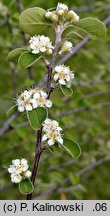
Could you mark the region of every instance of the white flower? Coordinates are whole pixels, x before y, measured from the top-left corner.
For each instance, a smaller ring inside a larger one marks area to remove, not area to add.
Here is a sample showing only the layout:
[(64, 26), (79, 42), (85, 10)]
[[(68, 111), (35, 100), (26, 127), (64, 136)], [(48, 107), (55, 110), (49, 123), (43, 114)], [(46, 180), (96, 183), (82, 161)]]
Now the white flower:
[(67, 41), (66, 40), (63, 44), (62, 49), (61, 47), (61, 52), (59, 53), (66, 52), (70, 52), (72, 50), (73, 46), (73, 44), (71, 42)]
[(58, 3), (56, 10), (57, 12), (61, 10), (62, 10), (66, 12), (68, 11), (68, 6), (64, 4), (60, 3)]
[(22, 180), (22, 176), (18, 174), (14, 173), (12, 174), (11, 175), (11, 181), (14, 183), (20, 183)]
[(52, 46), (52, 42), (51, 42), (49, 37), (46, 37), (43, 35), (40, 36), (40, 35), (36, 36), (31, 37), (30, 41), (29, 42), (31, 50), (32, 48), (32, 53), (36, 54), (41, 53), (43, 53), (47, 52), (47, 54), (52, 53), (52, 51), (54, 47)]
[(36, 90), (38, 92), (35, 92), (34, 96), (33, 94), (34, 99), (35, 99), (36, 99), (36, 103), (35, 100), (34, 100), (32, 101), (33, 105), (33, 107), (37, 106), (44, 107), (48, 107), (48, 108), (52, 107), (52, 102), (51, 101), (47, 99), (47, 95), (46, 92), (42, 91), (44, 90), (38, 90), (40, 91)]
[(12, 160), (12, 165), (10, 165), (10, 168), (9, 166), (8, 171), (11, 175), (11, 181), (15, 183), (18, 183), (22, 181), (23, 180), (21, 179), (28, 178), (31, 176), (31, 172), (27, 169), (29, 168), (27, 160), (23, 158), (24, 159), (18, 159)]
[(72, 10), (70, 10), (67, 15), (67, 17), (70, 21), (75, 22), (79, 21), (79, 16)]
[(30, 111), (32, 110), (32, 105), (30, 103), (30, 99), (32, 94), (32, 90), (27, 90), (29, 91), (25, 90), (17, 99), (17, 104), (19, 113), (20, 112), (24, 112), (25, 110)]
[(61, 133), (62, 129), (63, 128), (59, 127), (59, 123), (57, 121), (49, 119), (48, 117), (44, 122), (43, 127), (44, 134), (42, 138), (42, 141), (47, 141), (47, 144), (50, 145), (50, 146), (55, 144), (55, 142), (57, 142), (61, 144), (63, 144), (62, 134)]
[(14, 172), (18, 174), (19, 174), (27, 170), (28, 169), (28, 165), (26, 160), (24, 159), (19, 160), (21, 159), (19, 159), (15, 159), (17, 160), (13, 160), (12, 163), (14, 165), (10, 166), (11, 167), (7, 170), (11, 173), (15, 173)]
[(38, 106), (41, 107), (45, 107), (50, 108), (52, 107), (52, 103), (51, 100), (47, 99), (47, 96), (46, 91), (45, 93), (42, 89), (36, 88), (35, 89), (27, 90), (25, 90), (17, 99), (17, 104), (19, 113), (20, 112), (24, 112), (26, 109), (26, 111), (30, 111), (38, 107)]
[(69, 69), (70, 68), (63, 65), (60, 65), (55, 67), (54, 77), (53, 77), (55, 81), (57, 81), (62, 85), (66, 85), (67, 87), (71, 87), (72, 81), (74, 77), (74, 73)]

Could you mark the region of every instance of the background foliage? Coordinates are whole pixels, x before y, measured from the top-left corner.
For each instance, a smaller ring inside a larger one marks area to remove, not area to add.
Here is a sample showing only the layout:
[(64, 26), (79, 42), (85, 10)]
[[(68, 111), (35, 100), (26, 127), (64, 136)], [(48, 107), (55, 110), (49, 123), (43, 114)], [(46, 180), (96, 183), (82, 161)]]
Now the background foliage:
[[(106, 38), (92, 40), (65, 64), (68, 65), (75, 71), (75, 78), (73, 82), (73, 96), (69, 98), (63, 96), (61, 91), (57, 90), (52, 94), (52, 98), (54, 106), (51, 112), (51, 117), (59, 121), (64, 130), (65, 135), (70, 137), (80, 144), (82, 151), (80, 158), (74, 161), (68, 154), (57, 149), (53, 152), (46, 151), (42, 156), (39, 168), (39, 173), (35, 189), (34, 196), (38, 196), (39, 199), (110, 199), (110, 174), (109, 170), (110, 162), (110, 108), (110, 72), (110, 29), (108, 25), (108, 34)], [(26, 86), (32, 86), (34, 83), (32, 79), (34, 78), (37, 84), (45, 77), (46, 69), (40, 60), (37, 65), (33, 66), (33, 77), (27, 69), (21, 69), (14, 64), (8, 62), (6, 58), (9, 51), (14, 48), (28, 45), (28, 35), (24, 39), (24, 34), (20, 31), (18, 23), (19, 11), (19, 1), (15, 0), (4, 0), (0, 3), (0, 88), (0, 122), (1, 128), (7, 120), (6, 111), (13, 105), (12, 100), (13, 96), (15, 97), (16, 93), (20, 93)], [(20, 157), (24, 157), (29, 160), (31, 169), (33, 165), (36, 133), (27, 125), (25, 115), (23, 123), (19, 118), (11, 123), (6, 133), (0, 133), (1, 137), (0, 144), (0, 187), (1, 191), (0, 195), (0, 199), (24, 199), (24, 196), (20, 194), (16, 185), (10, 182), (10, 177), (5, 168), (10, 164), (12, 159)], [(99, 1), (93, 0), (80, 0), (69, 1), (59, 1), (66, 4), (73, 9), (77, 9), (81, 18), (90, 16), (100, 18), (98, 19), (103, 20), (109, 15), (110, 5), (110, 0)], [(45, 0), (36, 1), (22, 0), (23, 6), (24, 9), (36, 6), (46, 9), (55, 7), (58, 2), (57, 0), (51, 1), (43, 1)], [(53, 36), (47, 30), (45, 34), (49, 35), (53, 41)], [(6, 7), (4, 9), (1, 7), (1, 3)]]

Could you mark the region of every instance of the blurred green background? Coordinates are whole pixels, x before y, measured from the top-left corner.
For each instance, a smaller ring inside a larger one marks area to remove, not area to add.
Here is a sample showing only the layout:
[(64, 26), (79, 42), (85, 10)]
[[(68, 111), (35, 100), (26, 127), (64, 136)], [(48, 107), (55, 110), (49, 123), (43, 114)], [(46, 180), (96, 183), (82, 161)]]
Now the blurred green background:
[[(108, 24), (108, 33), (106, 37), (102, 39), (93, 39), (66, 63), (75, 73), (75, 78), (73, 82), (73, 96), (70, 98), (65, 98), (59, 90), (55, 90), (52, 96), (53, 103), (54, 105), (51, 111), (51, 117), (59, 121), (64, 130), (65, 135), (70, 137), (77, 141), (81, 147), (82, 151), (80, 158), (74, 161), (72, 159), (68, 154), (60, 150), (56, 150), (52, 153), (48, 151), (42, 154), (41, 160), (38, 173), (38, 178), (35, 185), (34, 197), (40, 199), (74, 199), (110, 199), (110, 173), (109, 169), (110, 165), (110, 29)], [(32, 0), (23, 0), (20, 8), (17, 0), (2, 0), (0, 3), (0, 125), (2, 129), (4, 124), (7, 120), (6, 112), (13, 104), (13, 97), (27, 86), (31, 86), (33, 82), (28, 70), (22, 70), (15, 64), (9, 63), (7, 60), (7, 55), (10, 50), (17, 47), (22, 47), (26, 41), (19, 28), (18, 18), (20, 9), (24, 9), (36, 6), (46, 9), (56, 7), (58, 0), (49, 1), (39, 0), (40, 1)], [(31, 170), (33, 165), (36, 135), (34, 131), (28, 126), (25, 117), (22, 121), (18, 118), (17, 120), (11, 122), (7, 132), (0, 131), (0, 199), (25, 199), (25, 197), (19, 193), (17, 185), (11, 183), (10, 176), (7, 172), (6, 167), (10, 165), (12, 159), (23, 157), (29, 160)], [(69, 1), (71, 0), (59, 1), (68, 5), (72, 9), (77, 9), (80, 18), (89, 17), (89, 16), (98, 18), (102, 21), (109, 16), (110, 8), (110, 0), (99, 1), (97, 0), (79, 0)], [(38, 83), (42, 80), (46, 72), (44, 65), (39, 61), (37, 65), (33, 67), (33, 74), (34, 80)], [(26, 36), (27, 42), (28, 47), (28, 36)], [(48, 31), (44, 33), (48, 35)], [(52, 35), (49, 36), (53, 39)]]

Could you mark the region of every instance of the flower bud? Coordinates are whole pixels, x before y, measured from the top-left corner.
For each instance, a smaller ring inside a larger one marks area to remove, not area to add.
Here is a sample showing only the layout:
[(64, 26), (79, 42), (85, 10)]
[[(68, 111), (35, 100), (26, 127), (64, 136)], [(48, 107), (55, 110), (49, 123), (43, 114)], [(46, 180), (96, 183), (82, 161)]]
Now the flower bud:
[(72, 10), (70, 10), (67, 14), (67, 19), (68, 19), (73, 22), (75, 22), (79, 21), (79, 16)]
[(47, 49), (46, 52), (47, 55), (51, 55), (52, 53), (52, 49)]
[(63, 17), (65, 13), (65, 11), (64, 10), (60, 10), (56, 13), (61, 17)]
[(56, 14), (52, 14), (51, 19), (54, 23), (57, 23), (58, 21), (58, 16)]
[(72, 50), (73, 46), (73, 44), (71, 42), (67, 41), (65, 41), (61, 49), (62, 52), (68, 52)]
[(64, 4), (60, 3), (58, 3), (56, 10), (57, 12), (61, 10), (65, 11), (64, 12), (65, 14), (68, 10), (68, 6)]
[(27, 171), (23, 173), (23, 176), (26, 178), (30, 178), (32, 174), (31, 171), (27, 170)]
[(51, 19), (52, 13), (53, 12), (47, 12), (45, 15), (45, 16), (47, 19)]

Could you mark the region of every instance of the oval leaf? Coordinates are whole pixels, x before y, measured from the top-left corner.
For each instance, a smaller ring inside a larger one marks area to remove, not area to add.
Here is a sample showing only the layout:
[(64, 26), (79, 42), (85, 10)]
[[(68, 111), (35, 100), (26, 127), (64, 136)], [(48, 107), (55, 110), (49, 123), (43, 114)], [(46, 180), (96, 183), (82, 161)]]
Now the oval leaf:
[(20, 56), (25, 50), (26, 52), (26, 49), (24, 48), (17, 48), (15, 49), (10, 52), (9, 53), (7, 57), (7, 58), (9, 61), (14, 60)]
[(31, 35), (33, 35), (38, 34), (44, 30), (49, 26), (52, 26), (52, 24), (48, 22), (46, 18), (45, 19), (45, 15), (46, 11), (44, 9), (37, 7), (32, 7), (34, 8), (30, 8), (26, 10), (21, 13), (19, 21), (21, 29), (25, 32)]
[(71, 31), (73, 32), (68, 33), (66, 37), (67, 40), (74, 40), (72, 41), (77, 40), (83, 40), (85, 38), (83, 37), (79, 34), (77, 32)]
[(26, 179), (22, 181), (19, 183), (19, 191), (23, 194), (28, 194), (33, 192), (34, 188), (34, 187), (32, 183), (29, 179)]
[(81, 152), (80, 146), (75, 142), (71, 139), (65, 138), (63, 140), (63, 145), (60, 146), (63, 146), (67, 151), (73, 158), (74, 159), (78, 158), (80, 156)]
[(99, 20), (98, 19), (89, 17), (90, 18), (86, 18), (82, 19), (75, 24), (74, 25), (79, 27), (90, 34), (94, 36), (100, 37), (104, 37), (106, 35), (107, 31), (106, 27), (103, 22), (102, 22)]
[(78, 27), (79, 26), (70, 25), (68, 26), (67, 27), (64, 31), (62, 35), (64, 39), (65, 38), (70, 39), (70, 38), (77, 39), (79, 40), (80, 38), (80, 40), (85, 38), (86, 37), (88, 33), (84, 30)]
[(28, 120), (32, 128), (36, 130), (40, 128), (41, 124), (43, 123), (46, 118), (48, 113), (46, 108), (40, 107), (37, 108), (31, 111), (27, 112), (27, 114)]
[(23, 53), (22, 53), (18, 60), (18, 62), (19, 66), (23, 68), (27, 68), (35, 64), (40, 57), (39, 55), (31, 53), (27, 51)]
[(65, 87), (67, 86), (61, 85), (60, 86), (61, 90), (64, 95), (68, 97), (72, 96), (73, 92), (74, 91), (70, 88)]

